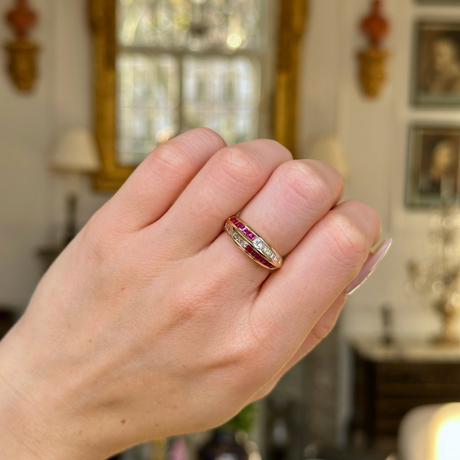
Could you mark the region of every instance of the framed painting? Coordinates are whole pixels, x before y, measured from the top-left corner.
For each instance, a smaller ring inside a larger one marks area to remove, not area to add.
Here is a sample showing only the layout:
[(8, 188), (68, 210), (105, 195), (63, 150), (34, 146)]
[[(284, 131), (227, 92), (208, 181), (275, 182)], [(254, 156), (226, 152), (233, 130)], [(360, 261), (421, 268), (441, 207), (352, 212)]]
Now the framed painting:
[(460, 22), (421, 21), (415, 25), (414, 41), (415, 39), (412, 80), (412, 100), (414, 105), (420, 107), (436, 107), (440, 108), (453, 107), (460, 107)]
[(411, 207), (423, 207), (436, 206), (457, 201), (459, 192), (460, 154), (460, 127), (436, 126), (418, 126), (410, 127), (409, 142), (409, 148), (406, 185), (406, 206)]

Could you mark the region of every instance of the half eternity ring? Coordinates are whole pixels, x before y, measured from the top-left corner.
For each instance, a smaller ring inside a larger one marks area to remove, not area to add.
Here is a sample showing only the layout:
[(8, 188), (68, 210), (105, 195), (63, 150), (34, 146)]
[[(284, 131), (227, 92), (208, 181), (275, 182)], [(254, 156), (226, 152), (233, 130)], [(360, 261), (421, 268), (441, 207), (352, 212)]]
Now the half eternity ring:
[(227, 232), (234, 242), (244, 253), (258, 264), (269, 270), (275, 270), (281, 268), (283, 260), (279, 253), (241, 219), (235, 216), (228, 218), (225, 224), (225, 231)]

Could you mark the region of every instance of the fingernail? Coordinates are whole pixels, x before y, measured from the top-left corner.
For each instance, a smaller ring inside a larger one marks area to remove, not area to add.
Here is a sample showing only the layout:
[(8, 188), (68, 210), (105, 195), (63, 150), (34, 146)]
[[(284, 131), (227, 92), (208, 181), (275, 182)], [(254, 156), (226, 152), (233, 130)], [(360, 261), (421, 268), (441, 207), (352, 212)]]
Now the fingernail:
[(368, 258), (357, 277), (344, 289), (344, 294), (349, 295), (355, 292), (367, 279), (375, 270), (378, 265), (386, 255), (392, 243), (392, 239), (388, 238), (379, 245), (374, 252), (370, 253)]

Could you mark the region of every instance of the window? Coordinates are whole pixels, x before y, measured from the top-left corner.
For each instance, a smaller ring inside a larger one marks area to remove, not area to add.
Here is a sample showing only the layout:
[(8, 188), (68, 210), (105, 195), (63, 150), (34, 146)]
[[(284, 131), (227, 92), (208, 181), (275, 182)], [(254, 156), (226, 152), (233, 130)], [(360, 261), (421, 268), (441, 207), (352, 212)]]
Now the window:
[(266, 84), (268, 41), (268, 0), (117, 0), (117, 30), (118, 54), (116, 62), (117, 88), (117, 142), (118, 162), (124, 166), (136, 166), (153, 148), (179, 133), (198, 126), (206, 126), (220, 133), (229, 144), (257, 138), (264, 116), (261, 112), (261, 95)]
[(112, 191), (119, 189), (142, 159), (157, 145), (176, 134), (198, 125), (207, 125), (219, 132), (229, 144), (256, 137), (273, 138), (295, 153), (299, 48), (307, 14), (308, 0), (89, 0), (89, 17), (93, 39), (93, 91), (94, 131), (101, 158), (101, 169), (92, 177), (95, 190)]

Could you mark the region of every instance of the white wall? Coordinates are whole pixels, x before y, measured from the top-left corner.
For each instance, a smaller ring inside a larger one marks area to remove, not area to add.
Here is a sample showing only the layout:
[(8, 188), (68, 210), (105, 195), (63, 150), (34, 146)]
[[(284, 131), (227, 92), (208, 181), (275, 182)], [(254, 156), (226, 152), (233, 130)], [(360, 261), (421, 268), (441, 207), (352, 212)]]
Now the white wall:
[[(4, 71), (6, 64), (3, 48), (0, 53), (0, 288), (0, 304), (14, 305), (19, 309), (25, 307), (32, 292), (41, 275), (41, 266), (36, 254), (38, 248), (55, 241), (63, 220), (65, 188), (63, 180), (47, 169), (48, 155), (56, 138), (67, 126), (75, 124), (89, 126), (91, 121), (90, 67), (90, 38), (87, 28), (85, 0), (36, 0), (31, 3), (40, 16), (40, 23), (33, 32), (34, 39), (40, 44), (39, 69), (40, 75), (36, 89), (32, 95), (24, 96), (15, 90)], [(107, 197), (91, 193), (86, 182), (79, 217), (83, 223)], [(0, 42), (4, 43), (11, 35), (3, 21), (0, 30)], [(0, 16), (12, 6), (11, 0), (0, 0)]]
[(358, 29), (359, 21), (368, 10), (369, 0), (311, 0), (311, 20), (309, 29), (304, 39), (302, 79), (298, 143), (300, 156), (308, 157), (308, 149), (312, 139), (319, 135), (336, 133), (342, 141), (351, 170), (351, 176), (347, 182), (345, 198), (360, 199), (372, 205), (381, 215), (383, 237), (393, 236), (395, 242), (387, 257), (375, 273), (358, 292), (349, 298), (341, 320), (342, 343), (341, 356), (339, 422), (341, 428), (340, 439), (344, 440), (351, 407), (351, 366), (347, 337), (378, 336), (381, 332), (380, 307), (384, 302), (393, 306), (395, 317), (395, 332), (398, 338), (428, 338), (438, 331), (439, 321), (428, 304), (405, 293), (404, 287), (406, 280), (405, 265), (409, 259), (421, 259), (425, 256), (426, 238), (429, 222), (429, 213), (410, 211), (404, 208), (404, 196), (408, 125), (415, 121), (445, 121), (448, 125), (460, 121), (460, 111), (431, 111), (412, 109), (409, 103), (409, 87), (413, 48), (412, 38), (414, 19), (422, 17), (460, 18), (460, 7), (421, 7), (412, 0), (386, 0), (386, 13), (392, 23), (392, 31), (388, 41), (391, 57), (388, 82), (382, 95), (376, 102), (362, 97), (357, 78), (356, 52), (365, 43)]
[(379, 306), (387, 302), (395, 309), (396, 333), (401, 336), (425, 337), (435, 332), (439, 323), (428, 305), (407, 295), (404, 288), (406, 279), (405, 266), (410, 258), (420, 259), (424, 257), (429, 212), (408, 211), (404, 206), (404, 192), (408, 125), (416, 120), (460, 122), (460, 111), (429, 111), (410, 108), (409, 100), (409, 86), (412, 57), (412, 22), (419, 17), (460, 17), (460, 8), (448, 7), (420, 7), (412, 0), (387, 0), (385, 10), (392, 23), (392, 31), (388, 41), (391, 57), (388, 82), (382, 95), (376, 102), (362, 96), (357, 79), (356, 52), (365, 43), (358, 28), (359, 22), (369, 7), (369, 0), (312, 0), (310, 27), (305, 38), (301, 101), (302, 112), (299, 122), (299, 153), (307, 158), (312, 137), (323, 134), (337, 133), (343, 143), (352, 175), (346, 183), (346, 198), (361, 199), (373, 206), (381, 214), (383, 237), (393, 236), (394, 244), (386, 259), (374, 275), (347, 303), (342, 322), (346, 335), (374, 335), (380, 332)]

